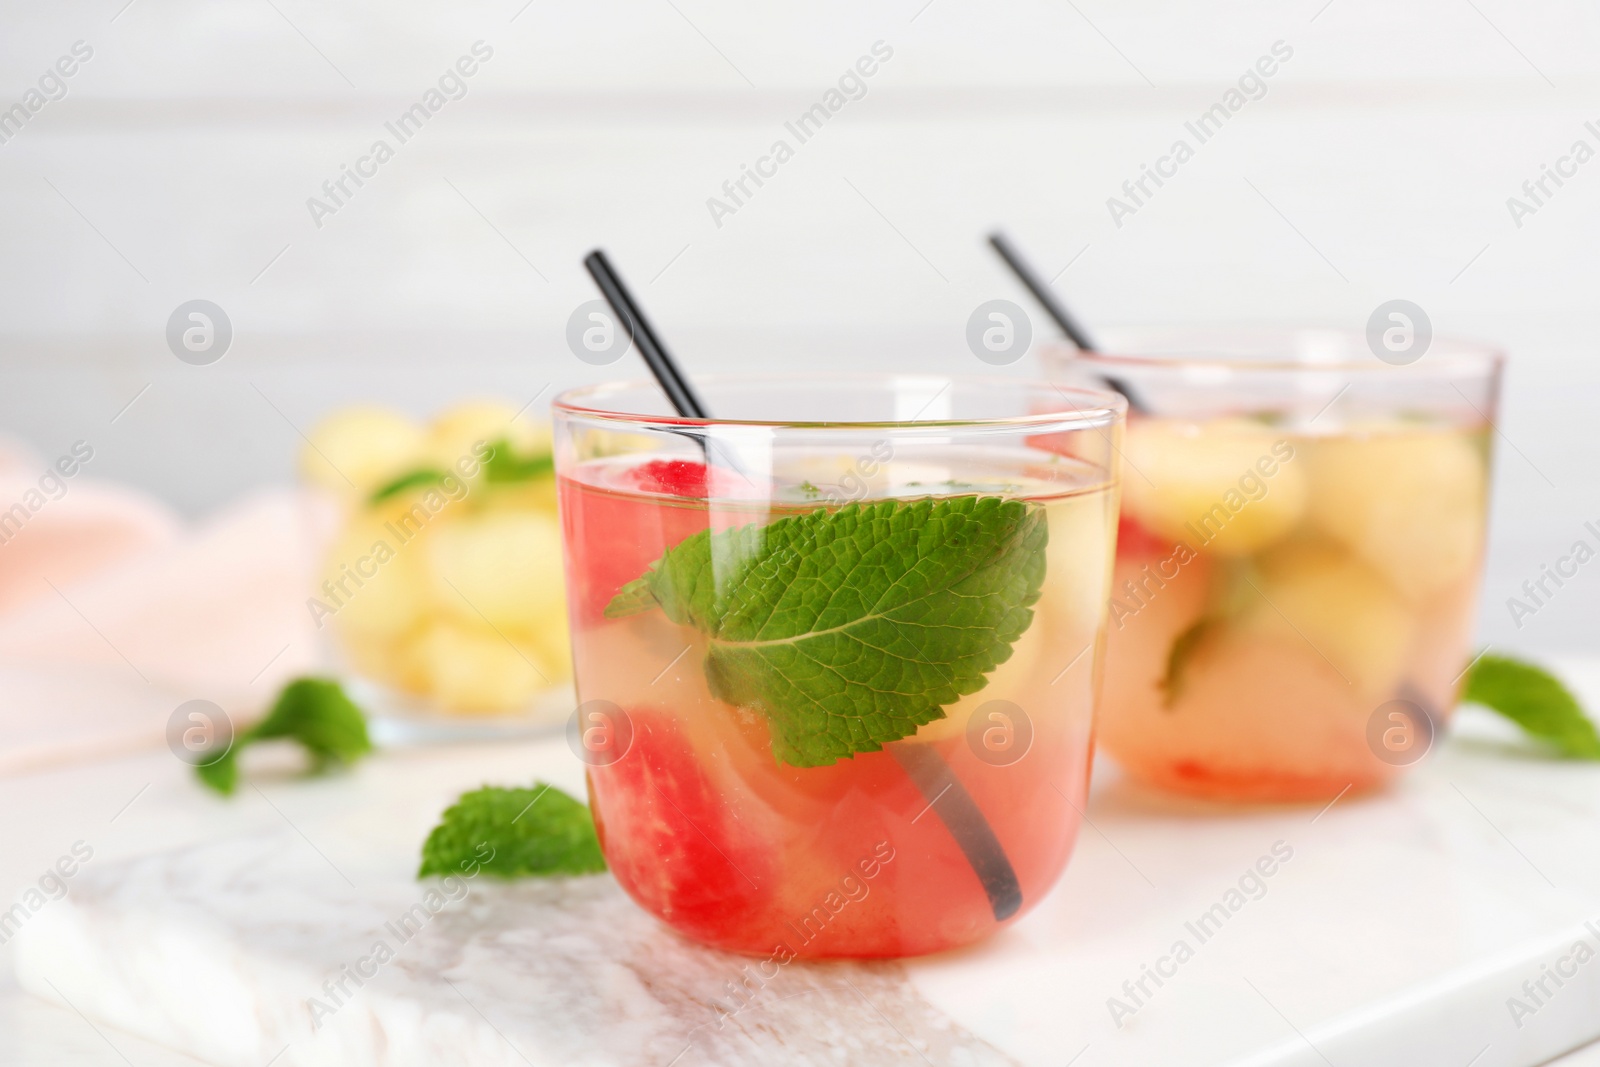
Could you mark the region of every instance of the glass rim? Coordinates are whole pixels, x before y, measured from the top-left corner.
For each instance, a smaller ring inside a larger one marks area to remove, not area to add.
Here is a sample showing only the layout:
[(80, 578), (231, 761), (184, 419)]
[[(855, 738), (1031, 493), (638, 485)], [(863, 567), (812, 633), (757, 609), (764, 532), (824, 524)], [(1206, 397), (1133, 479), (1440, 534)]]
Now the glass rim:
[(972, 375), (952, 375), (885, 371), (807, 375), (706, 375), (696, 379), (696, 387), (755, 387), (814, 386), (831, 384), (892, 386), (897, 383), (943, 384), (933, 399), (948, 388), (1009, 390), (1060, 396), (1072, 409), (979, 418), (888, 420), (799, 420), (696, 418), (672, 414), (652, 414), (622, 411), (594, 404), (608, 395), (643, 389), (661, 393), (658, 383), (647, 377), (579, 386), (564, 391), (552, 400), (552, 410), (561, 414), (637, 427), (754, 427), (791, 430), (918, 430), (1047, 428), (1055, 432), (1103, 428), (1126, 418), (1127, 400), (1115, 391), (1060, 384), (1043, 379)]
[[(1189, 343), (1176, 343), (1167, 351), (1137, 353), (1117, 350), (1125, 345), (1094, 352), (1079, 349), (1067, 339), (1049, 338), (1040, 344), (1041, 359), (1067, 358), (1098, 367), (1181, 371), (1188, 369), (1285, 374), (1310, 373), (1372, 374), (1395, 373), (1428, 376), (1470, 375), (1486, 377), (1502, 371), (1507, 357), (1500, 346), (1443, 335), (1433, 337), (1429, 347), (1442, 349), (1433, 359), (1426, 353), (1410, 364), (1388, 364), (1369, 353), (1364, 333), (1343, 327), (1303, 326), (1236, 326), (1216, 325), (1106, 328), (1104, 334), (1199, 339)], [(1295, 341), (1309, 336), (1333, 337), (1349, 343), (1349, 350), (1367, 353), (1357, 358), (1318, 359), (1304, 354), (1267, 357), (1219, 355), (1204, 349), (1205, 340), (1214, 338), (1221, 348), (1230, 340), (1279, 341), (1290, 351)]]

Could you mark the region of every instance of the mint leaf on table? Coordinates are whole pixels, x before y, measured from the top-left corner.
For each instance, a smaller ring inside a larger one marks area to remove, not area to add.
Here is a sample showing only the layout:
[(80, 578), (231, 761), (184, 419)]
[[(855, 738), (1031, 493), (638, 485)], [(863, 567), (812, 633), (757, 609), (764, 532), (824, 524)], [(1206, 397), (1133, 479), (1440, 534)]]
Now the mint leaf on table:
[(486, 480), (491, 483), (507, 483), (533, 480), (554, 473), (553, 455), (549, 451), (541, 450), (525, 455), (517, 452), (506, 437), (492, 442), (490, 454), (484, 465)]
[(691, 626), (708, 637), (704, 668), (712, 695), (725, 702), (756, 709), (770, 721), (775, 757), (794, 766), (822, 766), (910, 735), (921, 725), (944, 716), (943, 708), (984, 686), (984, 676), (1010, 657), (1012, 644), (1029, 628), (1045, 574), (1046, 517), (1039, 505), (991, 496), (854, 504), (716, 532), (702, 531), (674, 546), (641, 577), (623, 588), (605, 610), (613, 619), (658, 607), (675, 623)]
[(236, 791), (238, 774), (236, 756), (237, 744), (215, 761), (194, 766), (197, 776), (203, 784), (224, 795), (230, 795)]
[(292, 739), (304, 747), (312, 759), (311, 773), (320, 773), (332, 767), (352, 763), (372, 750), (364, 715), (333, 680), (304, 677), (288, 683), (265, 718), (234, 738), (230, 747), (217, 760), (195, 767), (201, 782), (227, 796), (235, 791), (238, 777), (237, 760), (239, 752), (249, 744), (268, 739)]
[(1534, 665), (1505, 657), (1484, 655), (1472, 666), (1462, 698), (1495, 711), (1517, 723), (1528, 734), (1551, 744), (1568, 758), (1600, 759), (1600, 736), (1574, 696), (1554, 675)]
[(538, 781), (530, 789), (487, 786), (464, 794), (445, 812), (424, 843), (418, 877), (455, 874), (473, 868), (498, 877), (577, 875), (602, 872), (606, 868), (588, 807), (558, 789)]

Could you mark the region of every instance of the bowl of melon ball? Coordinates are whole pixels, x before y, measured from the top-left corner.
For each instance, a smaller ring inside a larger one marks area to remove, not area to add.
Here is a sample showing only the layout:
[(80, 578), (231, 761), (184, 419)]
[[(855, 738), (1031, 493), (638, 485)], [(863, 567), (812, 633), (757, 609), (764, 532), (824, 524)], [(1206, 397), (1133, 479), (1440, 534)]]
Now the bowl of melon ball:
[(330, 413), (310, 433), (299, 460), (303, 478), (332, 503), (338, 519), (308, 605), (337, 662), (380, 726), (400, 735), (474, 736), (538, 729), (561, 723), (571, 707), (571, 665), (550, 431), (501, 401), (481, 400), (452, 406), (425, 422), (379, 406), (353, 406)]
[(1044, 357), (1057, 380), (1111, 384), (1130, 399), (1122, 461), (1123, 497), (1111, 596), (1098, 742), (1130, 776), (1159, 790), (1232, 802), (1328, 802), (1336, 796), (1379, 788), (1422, 760), (1451, 715), (1467, 668), (1484, 556), (1492, 435), (1502, 363), (1496, 351), (1435, 338), (1422, 358), (1399, 364), (1376, 358), (1363, 335), (1298, 330), (1108, 333), (1100, 353), (1050, 347)]

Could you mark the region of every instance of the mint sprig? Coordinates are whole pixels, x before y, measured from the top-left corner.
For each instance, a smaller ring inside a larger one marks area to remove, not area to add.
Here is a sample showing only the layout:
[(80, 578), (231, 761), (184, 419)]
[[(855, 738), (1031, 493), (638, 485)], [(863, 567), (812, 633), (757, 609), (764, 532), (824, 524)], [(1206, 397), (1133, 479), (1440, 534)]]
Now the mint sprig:
[[(492, 484), (510, 484), (530, 481), (553, 475), (554, 469), (553, 455), (547, 450), (536, 449), (528, 454), (518, 453), (507, 438), (499, 438), (490, 444), (483, 465), (485, 480)], [(368, 498), (368, 505), (376, 505), (413, 489), (430, 488), (443, 484), (450, 475), (448, 471), (437, 467), (425, 466), (409, 470), (391, 479), (372, 491)]]
[(757, 710), (769, 720), (776, 759), (797, 766), (822, 766), (910, 735), (921, 725), (944, 716), (943, 708), (984, 686), (984, 676), (1010, 657), (1012, 644), (1029, 628), (1045, 574), (1046, 517), (1039, 505), (991, 496), (852, 504), (833, 512), (821, 509), (759, 525), (696, 533), (672, 548), (641, 577), (623, 588), (605, 610), (614, 619), (658, 607), (676, 624), (692, 626), (708, 638), (703, 667), (712, 694), (721, 701)]
[(499, 877), (582, 875), (606, 870), (589, 808), (560, 790), (537, 781), (531, 789), (488, 786), (463, 794), (443, 815), (424, 843), (418, 877), (455, 874), (472, 868)]
[(1219, 573), (1208, 594), (1208, 603), (1204, 611), (1194, 622), (1178, 633), (1168, 651), (1163, 675), (1157, 684), (1162, 694), (1162, 707), (1169, 711), (1182, 698), (1196, 657), (1211, 639), (1224, 631), (1245, 612), (1248, 605), (1260, 597), (1254, 575), (1255, 569), (1250, 561), (1218, 561)]
[(288, 683), (265, 718), (234, 738), (230, 747), (216, 760), (195, 766), (200, 782), (227, 796), (236, 790), (238, 778), (238, 754), (248, 745), (268, 739), (289, 739), (298, 742), (310, 754), (312, 774), (354, 762), (373, 750), (363, 714), (334, 680), (303, 678)]
[(1169, 710), (1181, 697), (1184, 691), (1187, 671), (1194, 655), (1214, 631), (1223, 624), (1223, 620), (1210, 616), (1202, 616), (1178, 635), (1169, 650), (1163, 676), (1157, 683), (1163, 694), (1163, 708)]
[(1501, 656), (1483, 655), (1473, 666), (1468, 677), (1462, 699), (1489, 708), (1518, 724), (1529, 735), (1551, 744), (1565, 757), (1592, 760), (1600, 759), (1600, 736), (1575, 697), (1554, 675), (1536, 665)]
[(430, 487), (442, 484), (447, 476), (446, 472), (433, 468), (420, 468), (405, 473), (382, 485), (371, 493), (368, 499), (368, 504), (377, 504), (415, 488)]

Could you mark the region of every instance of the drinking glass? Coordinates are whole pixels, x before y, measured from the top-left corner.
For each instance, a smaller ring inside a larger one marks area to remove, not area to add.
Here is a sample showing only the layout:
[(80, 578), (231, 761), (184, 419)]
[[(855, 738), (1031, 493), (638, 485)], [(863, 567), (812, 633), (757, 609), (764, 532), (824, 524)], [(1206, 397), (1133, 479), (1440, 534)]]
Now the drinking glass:
[(578, 705), (568, 740), (586, 766), (591, 807), (610, 870), (638, 903), (690, 938), (780, 964), (796, 957), (894, 957), (938, 951), (982, 938), (1035, 904), (1060, 875), (1074, 842), (1088, 785), (1095, 700), (1117, 509), (1115, 454), (1125, 407), (1116, 394), (1037, 383), (888, 376), (708, 380), (699, 387), (714, 420), (677, 417), (652, 383), (606, 384), (567, 392), (554, 403), (556, 455)]
[(1065, 383), (1111, 383), (1131, 399), (1123, 466), (1123, 507), (1111, 601), (1101, 743), (1129, 774), (1163, 789), (1232, 801), (1315, 801), (1380, 786), (1423, 757), (1454, 707), (1466, 667), (1484, 552), (1492, 431), (1503, 359), (1489, 349), (1434, 338), (1420, 358), (1377, 359), (1365, 336), (1318, 330), (1275, 332), (1174, 331), (1106, 335), (1103, 354), (1053, 346), (1043, 353), (1049, 375)]

